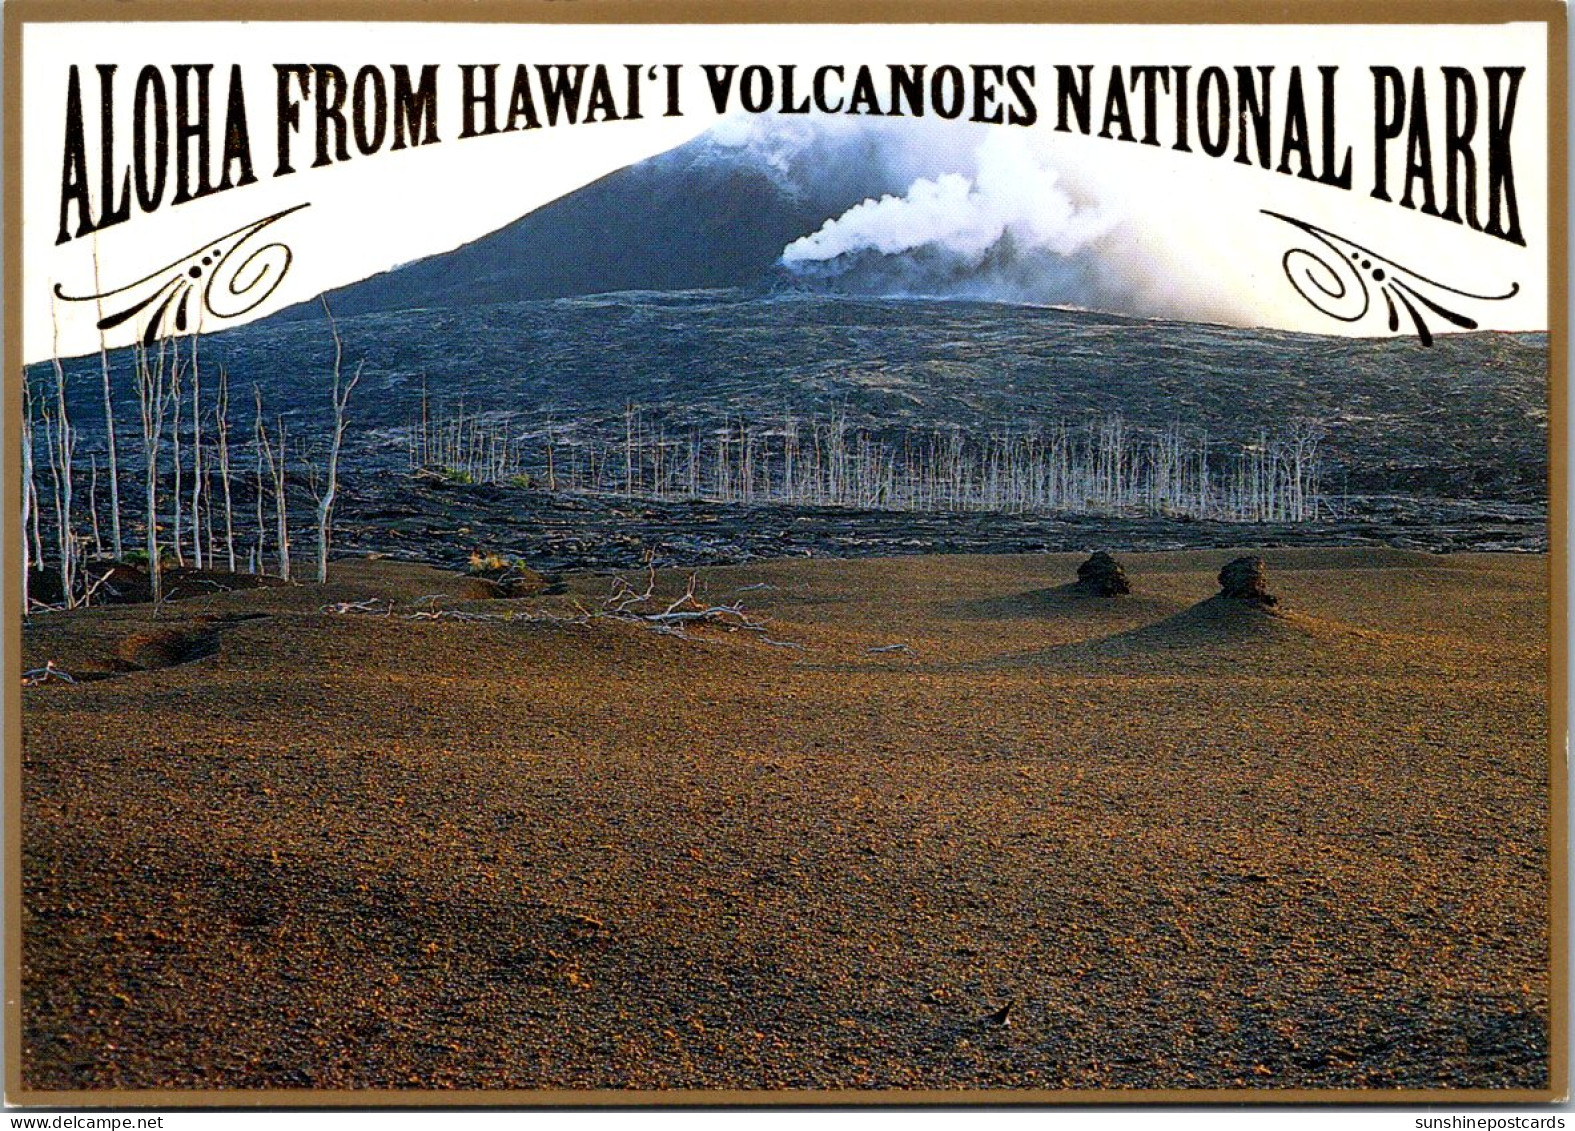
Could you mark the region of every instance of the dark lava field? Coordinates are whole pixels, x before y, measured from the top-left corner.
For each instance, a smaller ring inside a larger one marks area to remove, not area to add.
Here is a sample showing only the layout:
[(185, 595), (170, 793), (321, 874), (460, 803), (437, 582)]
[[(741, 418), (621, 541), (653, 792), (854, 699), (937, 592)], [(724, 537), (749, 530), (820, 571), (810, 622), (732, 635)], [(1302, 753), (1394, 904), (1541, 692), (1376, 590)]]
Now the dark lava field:
[[(1128, 318), (1080, 311), (982, 303), (715, 290), (666, 293), (640, 292), (340, 318), (347, 367), (364, 372), (351, 404), (339, 515), (344, 549), (450, 560), (478, 546), (553, 565), (629, 564), (649, 549), (673, 565), (800, 553), (852, 556), (892, 553), (1338, 543), (1385, 544), (1420, 550), (1546, 548), (1548, 359), (1546, 334), (1473, 333), (1442, 336), (1429, 348), (1412, 338), (1353, 339)], [(516, 489), (439, 487), (409, 478), (408, 429), (419, 418), (424, 391), (433, 420), (457, 413), (508, 416), (508, 428), (537, 472), (549, 426), (562, 446), (618, 443), (627, 406), (638, 406), (643, 426), (681, 435), (732, 423), (769, 428), (785, 419), (844, 418), (849, 426), (890, 440), (955, 427), (978, 438), (1122, 416), (1131, 428), (1204, 430), (1222, 457), (1296, 419), (1322, 425), (1322, 485), (1334, 517), (1280, 527), (1042, 514), (947, 515), (657, 503)], [(308, 459), (328, 426), (333, 344), (326, 319), (278, 318), (202, 338), (200, 357), (209, 388), (221, 363), (230, 377), (233, 437), (244, 446), (250, 436), (253, 384)], [(82, 458), (103, 447), (98, 358), (66, 363)], [(112, 355), (124, 473), (136, 463), (136, 406), (130, 353)]]

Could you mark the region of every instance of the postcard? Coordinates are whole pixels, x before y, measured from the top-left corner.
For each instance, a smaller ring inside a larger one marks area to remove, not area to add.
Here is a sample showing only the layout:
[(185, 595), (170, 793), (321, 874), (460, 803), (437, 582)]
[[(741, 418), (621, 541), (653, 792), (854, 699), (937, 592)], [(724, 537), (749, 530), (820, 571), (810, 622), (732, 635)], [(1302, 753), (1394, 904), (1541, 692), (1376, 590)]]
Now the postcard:
[(120, 3), (23, 0), (6, 6), (6, 509), (7, 1100), (24, 1105), (1270, 1102), (1547, 1102), (1567, 1094), (1565, 9), (1557, 4), (794, 5)]

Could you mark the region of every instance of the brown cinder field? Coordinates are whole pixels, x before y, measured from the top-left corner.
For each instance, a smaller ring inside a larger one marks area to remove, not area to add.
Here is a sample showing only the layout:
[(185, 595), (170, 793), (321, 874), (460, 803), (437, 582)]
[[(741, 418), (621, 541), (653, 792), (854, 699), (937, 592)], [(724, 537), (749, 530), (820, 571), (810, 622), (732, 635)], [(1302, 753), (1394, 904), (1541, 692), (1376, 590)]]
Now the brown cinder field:
[[(458, 576), (385, 561), (336, 563), (331, 585), (244, 591), (170, 605), (155, 625), (145, 607), (35, 617), (24, 633), (25, 662), (102, 678), (23, 691), (23, 1085), (29, 1089), (176, 1088), (1544, 1088), (1548, 1083), (1547, 597), (1545, 557), (1322, 549), (1264, 552), (1282, 614), (1212, 597), (1224, 550), (1122, 556), (1136, 592), (1110, 601), (1067, 593), (1080, 555), (794, 561), (702, 570), (700, 591), (771, 620), (769, 635), (701, 628), (687, 641), (623, 623), (462, 622), (321, 612), (329, 602), (463, 593)], [(577, 576), (568, 595), (438, 604), (494, 614), (596, 605), (609, 579)]]

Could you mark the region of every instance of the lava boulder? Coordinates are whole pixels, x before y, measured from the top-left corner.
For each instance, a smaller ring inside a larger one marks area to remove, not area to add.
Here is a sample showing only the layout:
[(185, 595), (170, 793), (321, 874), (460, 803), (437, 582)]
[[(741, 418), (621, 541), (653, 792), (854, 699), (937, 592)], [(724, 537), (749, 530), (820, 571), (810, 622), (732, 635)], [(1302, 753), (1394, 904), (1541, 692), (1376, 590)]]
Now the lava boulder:
[(1122, 566), (1112, 555), (1104, 551), (1097, 551), (1086, 561), (1079, 566), (1077, 572), (1078, 580), (1076, 584), (1081, 591), (1100, 597), (1113, 597), (1131, 593), (1131, 586)]
[(1267, 590), (1265, 562), (1260, 558), (1255, 556), (1244, 556), (1233, 560), (1224, 566), (1217, 577), (1225, 598), (1250, 602), (1269, 607), (1275, 606), (1279, 600)]

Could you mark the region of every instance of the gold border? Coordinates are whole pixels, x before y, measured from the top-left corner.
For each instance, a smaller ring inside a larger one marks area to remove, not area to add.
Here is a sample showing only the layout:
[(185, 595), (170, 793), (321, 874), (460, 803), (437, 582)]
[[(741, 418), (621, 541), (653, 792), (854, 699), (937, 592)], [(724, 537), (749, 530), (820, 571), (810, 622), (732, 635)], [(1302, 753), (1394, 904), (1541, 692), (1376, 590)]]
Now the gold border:
[(1567, 1099), (1569, 1092), (1569, 972), (1568, 773), (1568, 554), (1569, 455), (1566, 445), (1569, 416), (1568, 171), (1568, 42), (1565, 5), (1559, 4), (1548, 26), (1548, 316), (1548, 369), (1549, 391), (1548, 442), (1549, 505), (1548, 517), (1549, 715), (1548, 863), (1549, 871), (1549, 1018), (1550, 1092)]
[[(20, 578), (13, 568), (0, 568), (0, 662), (3, 666), (5, 865), (5, 1101), (17, 1106), (147, 1108), (549, 1107), (610, 1108), (700, 1106), (906, 1107), (936, 1105), (991, 1106), (1125, 1104), (1377, 1105), (1553, 1103), (1567, 1098), (1569, 1087), (1568, 947), (1567, 584), (1568, 421), (1567, 40), (1565, 5), (1557, 0), (1313, 0), (1292, 5), (1264, 0), (768, 0), (333, 0), (11, 0), (4, 4), (4, 204), (4, 434), (0, 441), (0, 499), (14, 499), (20, 484), (20, 433), (8, 424), (20, 417), (21, 315), (22, 28), (28, 23), (246, 20), (383, 22), (608, 24), (959, 23), (1367, 25), (1544, 23), (1548, 36), (1549, 550), (1549, 1085), (1548, 1089), (1264, 1090), (1242, 1089), (1079, 1091), (732, 1091), (392, 1090), (58, 1091), (24, 1090), (21, 1080), (21, 797)], [(20, 543), (20, 508), (4, 504), (0, 519), (7, 554)]]
[(1317, 0), (1294, 4), (1269, 0), (998, 0), (658, 0), (384, 0), (110, 0), (9, 0), (4, 8), (20, 22), (192, 22), (247, 19), (257, 21), (608, 24), (755, 24), (856, 23), (1231, 24), (1499, 24), (1518, 21), (1544, 23), (1562, 30), (1564, 5), (1556, 0), (1389, 0), (1380, 6), (1368, 0)]
[[(5, 1100), (22, 1103), (21, 1072), (21, 789), (22, 737), (21, 714), (21, 579), (15, 566), (22, 530), (20, 507), (0, 504), (0, 540), (12, 568), (0, 567), (0, 614), (4, 619), (0, 644), (3, 678), (0, 702), (4, 727), (5, 901), (4, 942), (5, 1032)], [(21, 21), (16, 10), (8, 5), (0, 13), (4, 23), (4, 116), (2, 121), (5, 178), (3, 210), (4, 314), (4, 378), (0, 406), (0, 497), (16, 501), (21, 480), (20, 428), (12, 425), (21, 419), (20, 384), (15, 378), (22, 366), (21, 270), (22, 254), (21, 223)]]

